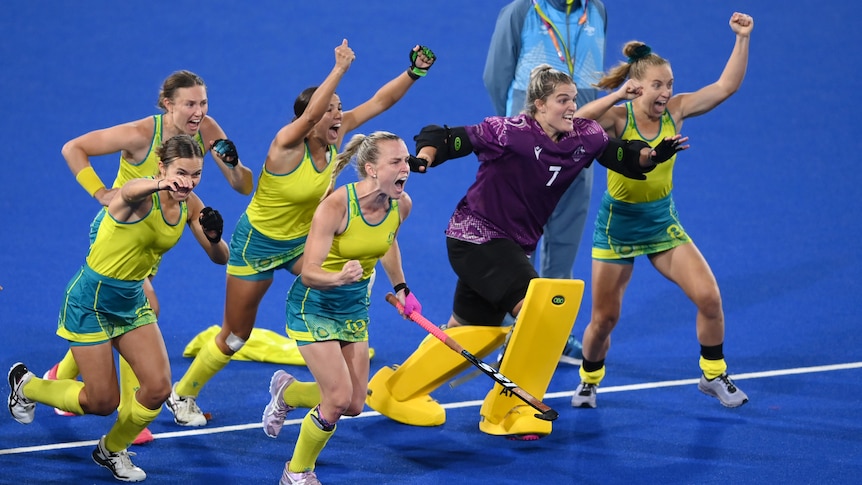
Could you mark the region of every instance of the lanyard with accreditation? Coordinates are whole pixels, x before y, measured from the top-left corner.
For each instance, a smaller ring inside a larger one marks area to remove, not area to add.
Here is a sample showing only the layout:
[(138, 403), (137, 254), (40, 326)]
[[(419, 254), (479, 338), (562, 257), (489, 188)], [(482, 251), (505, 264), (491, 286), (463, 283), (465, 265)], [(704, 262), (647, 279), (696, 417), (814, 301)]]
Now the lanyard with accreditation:
[[(549, 34), (558, 56), (567, 66), (570, 75), (574, 76), (574, 60), (567, 43), (563, 42), (561, 47), (561, 42), (564, 38), (557, 27), (541, 9), (536, 0), (532, 0), (533, 5), (535, 10), (547, 28)], [(578, 21), (578, 25), (584, 25), (587, 20), (587, 10), (589, 0), (584, 0), (583, 5), (583, 13)], [(571, 8), (572, 0), (567, 0), (567, 17), (571, 12)], [(580, 36), (580, 29), (575, 40)]]

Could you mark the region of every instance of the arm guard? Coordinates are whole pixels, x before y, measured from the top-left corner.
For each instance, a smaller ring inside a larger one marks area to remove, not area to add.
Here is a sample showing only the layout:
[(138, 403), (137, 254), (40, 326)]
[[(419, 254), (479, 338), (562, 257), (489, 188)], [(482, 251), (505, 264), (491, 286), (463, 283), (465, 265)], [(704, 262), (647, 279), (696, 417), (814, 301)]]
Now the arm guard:
[(645, 168), (640, 165), (640, 152), (642, 148), (651, 148), (647, 143), (640, 140), (622, 140), (610, 137), (608, 147), (595, 159), (602, 165), (629, 178), (640, 180), (647, 180), (644, 174), (654, 169), (655, 165)]
[(434, 160), (431, 164), (432, 167), (439, 165), (450, 159), (459, 158), (470, 154), (473, 150), (473, 148), (466, 131), (465, 127), (455, 127), (451, 128), (445, 125), (441, 127), (437, 125), (429, 125), (424, 127), (414, 138), (417, 153), (424, 147), (430, 146), (436, 148), (437, 152)]

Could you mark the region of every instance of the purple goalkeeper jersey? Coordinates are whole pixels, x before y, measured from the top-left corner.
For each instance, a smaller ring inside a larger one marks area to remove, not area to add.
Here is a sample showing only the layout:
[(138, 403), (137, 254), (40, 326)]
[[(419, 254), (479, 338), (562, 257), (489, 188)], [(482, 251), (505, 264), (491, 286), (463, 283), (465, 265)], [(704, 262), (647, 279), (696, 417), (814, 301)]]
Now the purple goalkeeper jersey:
[(534, 251), (545, 225), (559, 200), (581, 171), (591, 163), (608, 146), (608, 136), (598, 123), (592, 120), (575, 118), (573, 131), (565, 134), (556, 142), (550, 139), (535, 119), (524, 114), (512, 117), (488, 117), (482, 123), (465, 127), (480, 165), (474, 182), (457, 205), (445, 232), (451, 238), (478, 244), (501, 238), (511, 239), (518, 244), (529, 254)]

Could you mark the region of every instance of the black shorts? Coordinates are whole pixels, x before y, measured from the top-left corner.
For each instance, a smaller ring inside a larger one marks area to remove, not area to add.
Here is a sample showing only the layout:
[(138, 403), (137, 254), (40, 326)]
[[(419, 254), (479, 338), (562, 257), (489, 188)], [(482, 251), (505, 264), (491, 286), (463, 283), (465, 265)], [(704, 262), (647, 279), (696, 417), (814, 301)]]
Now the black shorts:
[(450, 264), (458, 277), (454, 296), (453, 313), (459, 323), (490, 326), (497, 326), (502, 323), (506, 313), (510, 313), (517, 303), (525, 298), (530, 281), (538, 276), (532, 263), (519, 245), (509, 239), (494, 239), (487, 243), (477, 244), (447, 238), (447, 248)]

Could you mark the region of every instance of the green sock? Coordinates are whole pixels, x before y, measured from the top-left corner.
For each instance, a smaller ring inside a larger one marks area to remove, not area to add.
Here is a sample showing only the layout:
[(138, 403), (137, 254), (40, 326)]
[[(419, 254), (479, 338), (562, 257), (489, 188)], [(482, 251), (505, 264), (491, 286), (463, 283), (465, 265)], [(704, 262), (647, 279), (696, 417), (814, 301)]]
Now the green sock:
[(296, 443), (293, 455), (290, 461), (289, 470), (295, 473), (314, 470), (316, 460), (330, 438), (335, 433), (335, 428), (329, 431), (325, 431), (318, 425), (315, 417), (317, 412), (315, 408), (308, 412), (304, 418), (301, 425), (299, 436)]
[(76, 379), (79, 374), (79, 369), (70, 348), (58, 364), (57, 367), (56, 379), (60, 380), (65, 379)]
[(118, 416), (116, 422), (106, 436), (105, 441), (105, 448), (110, 452), (116, 452), (128, 448), (144, 428), (155, 419), (161, 410), (161, 406), (153, 410), (145, 407), (134, 398), (129, 400), (122, 409), (118, 410)]
[(216, 344), (215, 339), (212, 339), (203, 346), (185, 374), (176, 385), (176, 394), (183, 396), (192, 396), (197, 397), (200, 391), (207, 382), (217, 373), (226, 366), (231, 359), (231, 356), (223, 354)]
[(603, 364), (598, 370), (594, 371), (585, 371), (583, 366), (580, 368), (579, 373), (582, 381), (589, 384), (599, 385), (605, 376), (605, 370), (606, 368)]
[(709, 380), (714, 379), (727, 371), (727, 366), (726, 362), (723, 358), (716, 360), (709, 360), (701, 356), (699, 361), (699, 365), (705, 377)]
[(23, 388), (24, 394), (28, 399), (79, 415), (83, 415), (84, 413), (79, 400), (80, 393), (84, 386), (84, 383), (73, 379), (49, 380), (33, 377)]
[(283, 398), (288, 405), (299, 408), (313, 408), (321, 401), (321, 397), (319, 387), (315, 381), (307, 382), (295, 381), (284, 389)]

